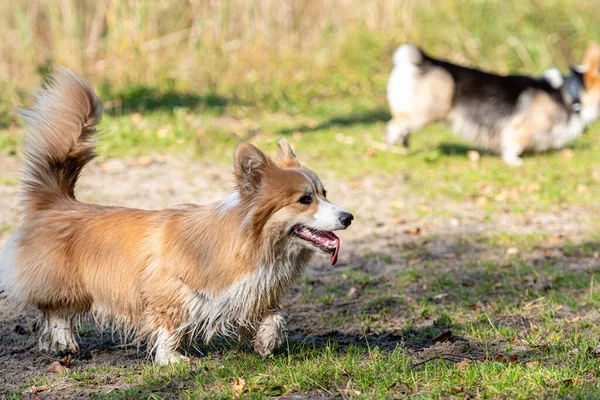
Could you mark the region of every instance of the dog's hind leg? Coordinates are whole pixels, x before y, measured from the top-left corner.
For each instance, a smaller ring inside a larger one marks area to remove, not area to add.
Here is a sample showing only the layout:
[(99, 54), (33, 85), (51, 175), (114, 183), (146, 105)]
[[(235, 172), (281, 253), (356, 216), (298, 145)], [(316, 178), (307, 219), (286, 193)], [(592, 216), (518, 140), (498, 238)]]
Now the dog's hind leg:
[(285, 321), (283, 317), (280, 313), (273, 313), (266, 316), (266, 317), (260, 324), (253, 340), (253, 346), (255, 351), (265, 358), (272, 354), (275, 349), (282, 344), (285, 330)]
[(390, 121), (389, 121), (386, 127), (386, 135), (385, 139), (388, 146), (394, 146), (399, 140), (404, 147), (409, 147), (409, 139), (410, 135), (414, 129), (411, 125), (409, 121), (401, 117), (395, 117)]
[(42, 318), (43, 328), (42, 332), (39, 338), (39, 350), (43, 352), (66, 353), (79, 351), (79, 346), (75, 338), (74, 325), (74, 315), (65, 316), (57, 313), (49, 313), (45, 312)]

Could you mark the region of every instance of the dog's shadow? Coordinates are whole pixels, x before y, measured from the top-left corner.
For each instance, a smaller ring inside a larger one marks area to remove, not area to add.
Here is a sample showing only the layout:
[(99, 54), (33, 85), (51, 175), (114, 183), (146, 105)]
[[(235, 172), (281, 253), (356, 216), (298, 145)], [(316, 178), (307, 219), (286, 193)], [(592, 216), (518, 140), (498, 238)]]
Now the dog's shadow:
[(283, 135), (290, 135), (296, 132), (303, 133), (314, 132), (328, 129), (334, 127), (348, 127), (360, 124), (372, 124), (380, 122), (386, 122), (390, 120), (391, 116), (388, 110), (382, 107), (373, 109), (354, 112), (344, 115), (336, 116), (316, 124), (304, 124), (297, 126), (280, 129), (277, 133)]
[[(469, 151), (477, 151), (480, 155), (484, 156), (494, 155), (492, 152), (478, 147), (456, 142), (443, 142), (437, 145), (437, 149), (439, 153), (445, 156), (454, 157), (467, 158)], [(528, 158), (539, 156), (541, 154), (550, 154), (562, 151), (566, 149), (571, 150), (580, 150), (589, 148), (589, 145), (582, 143), (576, 141), (576, 142), (569, 143), (560, 149), (550, 150), (542, 153), (538, 153), (530, 151), (523, 153), (521, 157)]]

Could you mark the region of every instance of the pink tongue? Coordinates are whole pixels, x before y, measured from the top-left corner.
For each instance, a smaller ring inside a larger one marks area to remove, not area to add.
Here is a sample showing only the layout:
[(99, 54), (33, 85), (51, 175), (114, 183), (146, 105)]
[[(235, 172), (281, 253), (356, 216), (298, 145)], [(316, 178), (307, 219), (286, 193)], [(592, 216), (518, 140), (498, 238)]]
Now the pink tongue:
[(331, 264), (332, 266), (336, 264), (337, 263), (338, 255), (340, 247), (340, 242), (339, 238), (337, 239), (335, 251), (331, 258)]
[(326, 236), (330, 241), (334, 241), (336, 246), (335, 250), (331, 258), (331, 265), (335, 265), (337, 262), (340, 246), (341, 241), (340, 240), (334, 233), (330, 232), (322, 232), (321, 234), (322, 236)]

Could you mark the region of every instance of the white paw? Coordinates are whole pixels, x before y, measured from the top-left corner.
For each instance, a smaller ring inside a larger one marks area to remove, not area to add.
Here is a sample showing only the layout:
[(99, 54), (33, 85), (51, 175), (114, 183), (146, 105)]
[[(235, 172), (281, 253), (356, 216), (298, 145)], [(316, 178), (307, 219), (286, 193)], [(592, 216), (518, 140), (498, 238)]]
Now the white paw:
[(45, 321), (44, 328), (39, 339), (39, 351), (46, 353), (50, 352), (57, 353), (73, 353), (79, 351), (79, 346), (75, 338), (72, 325), (71, 323), (62, 319), (53, 319)]
[(264, 358), (270, 356), (276, 348), (282, 344), (285, 330), (285, 322), (283, 318), (280, 314), (273, 314), (266, 317), (265, 319), (261, 324), (253, 341), (254, 350)]
[(512, 156), (510, 157), (503, 157), (503, 161), (506, 162), (504, 163), (510, 166), (520, 166), (523, 164), (523, 160), (520, 157), (516, 156)]
[(189, 361), (189, 357), (185, 356), (177, 351), (169, 353), (157, 353), (155, 357), (155, 362), (160, 365), (177, 364)]

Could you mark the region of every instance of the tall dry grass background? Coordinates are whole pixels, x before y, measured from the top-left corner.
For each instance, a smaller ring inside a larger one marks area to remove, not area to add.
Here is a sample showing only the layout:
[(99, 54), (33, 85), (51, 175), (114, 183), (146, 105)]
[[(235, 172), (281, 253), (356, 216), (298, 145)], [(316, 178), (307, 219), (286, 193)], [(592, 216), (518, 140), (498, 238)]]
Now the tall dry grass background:
[(588, 39), (600, 39), (600, 1), (548, 0), (523, 1), (489, 0), (200, 0), (177, 1), (137, 0), (122, 1), (110, 0), (3, 0), (0, 6), (0, 126), (7, 126), (15, 122), (14, 108), (22, 104), (31, 90), (40, 83), (52, 63), (64, 65), (84, 75), (99, 88), (104, 98), (113, 99), (109, 106), (119, 108), (120, 100), (176, 92), (192, 93), (208, 101), (235, 101), (265, 109), (297, 113), (317, 110), (320, 101), (330, 99), (361, 98), (382, 102), (392, 52), (398, 44), (409, 41), (423, 46), (432, 54), (502, 72), (538, 73), (551, 66), (565, 67), (579, 59)]

